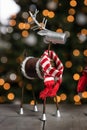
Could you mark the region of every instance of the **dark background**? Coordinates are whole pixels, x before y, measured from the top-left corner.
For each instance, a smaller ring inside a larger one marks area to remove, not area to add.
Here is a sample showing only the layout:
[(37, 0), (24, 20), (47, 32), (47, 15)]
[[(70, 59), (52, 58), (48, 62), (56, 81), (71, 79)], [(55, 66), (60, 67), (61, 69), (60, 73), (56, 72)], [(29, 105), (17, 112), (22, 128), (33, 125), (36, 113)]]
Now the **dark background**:
[[(54, 45), (54, 44), (51, 45), (51, 49), (55, 51), (58, 55), (62, 62), (64, 66), (63, 81), (60, 88), (58, 92), (59, 99), (62, 101), (60, 97), (61, 94), (66, 94), (64, 95), (68, 97), (63, 101), (66, 102), (71, 103), (75, 103), (74, 97), (77, 96), (77, 84), (80, 76), (81, 76), (83, 68), (87, 65), (87, 0), (51, 0), (16, 0), (16, 3), (21, 6), (21, 11), (16, 15), (14, 15), (10, 18), (8, 26), (4, 26), (9, 30), (4, 34), (0, 30), (0, 44), (7, 45), (7, 48), (5, 47), (0, 47), (0, 103), (16, 103), (20, 102), (21, 94), (21, 89), (24, 85), (24, 103), (29, 103), (33, 100), (31, 87), (32, 88), (33, 87), (35, 91), (36, 99), (37, 97), (37, 102), (43, 102), (41, 101), (43, 100), (39, 99), (39, 95), (40, 91), (44, 89), (43, 83), (40, 79), (36, 79), (32, 81), (27, 79), (23, 77), (22, 76), (20, 69), (20, 65), (22, 60), (24, 56), (23, 53), (26, 48), (28, 56), (31, 56), (40, 57), (43, 53), (48, 47), (48, 46), (49, 45), (44, 43), (43, 37), (39, 36), (37, 33), (38, 30), (34, 31), (30, 28), (23, 27), (21, 30), (19, 26), (20, 23), (29, 24), (28, 22), (28, 18), (30, 17), (28, 12), (31, 11), (33, 14), (36, 8), (39, 10), (37, 17), (38, 22), (41, 22), (43, 18), (44, 17), (42, 12), (46, 9), (50, 12), (51, 11), (55, 13), (54, 17), (50, 18), (48, 14), (48, 16), (46, 16), (47, 22), (46, 28), (53, 31), (58, 31), (62, 30), (62, 32), (67, 32), (68, 36), (67, 40), (65, 44), (58, 44)], [(73, 17), (73, 20), (70, 21), (67, 19), (69, 15)], [(52, 1), (56, 6), (51, 7), (50, 4)], [(86, 103), (87, 98), (83, 98), (83, 102), (81, 103)], [(76, 5), (70, 4), (71, 1), (75, 1)], [(33, 40), (28, 39), (28, 42), (25, 40), (31, 36)], [(48, 99), (48, 103), (52, 102), (51, 99)], [(13, 74), (13, 79), (10, 78), (11, 74)], [(23, 31), (26, 31), (25, 35), (23, 35)], [(10, 84), (5, 87), (6, 83)], [(0, 24), (0, 28), (4, 25)], [(71, 8), (74, 11), (70, 11)], [(67, 63), (71, 63), (69, 64), (67, 66)], [(14, 20), (15, 22), (11, 21)], [(11, 32), (9, 31), (12, 30)], [(8, 95), (11, 94), (13, 95)], [(77, 99), (78, 101), (78, 96)]]

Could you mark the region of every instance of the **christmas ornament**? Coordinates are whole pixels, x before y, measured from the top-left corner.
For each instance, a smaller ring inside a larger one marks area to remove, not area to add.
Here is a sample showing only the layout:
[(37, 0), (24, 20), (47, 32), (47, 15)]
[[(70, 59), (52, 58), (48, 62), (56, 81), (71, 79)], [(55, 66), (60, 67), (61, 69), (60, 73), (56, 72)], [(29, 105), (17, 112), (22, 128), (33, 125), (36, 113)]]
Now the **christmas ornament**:
[(77, 89), (78, 94), (79, 93), (85, 91), (87, 86), (87, 66), (86, 66), (83, 71), (82, 74), (82, 75), (79, 80), (78, 82)]

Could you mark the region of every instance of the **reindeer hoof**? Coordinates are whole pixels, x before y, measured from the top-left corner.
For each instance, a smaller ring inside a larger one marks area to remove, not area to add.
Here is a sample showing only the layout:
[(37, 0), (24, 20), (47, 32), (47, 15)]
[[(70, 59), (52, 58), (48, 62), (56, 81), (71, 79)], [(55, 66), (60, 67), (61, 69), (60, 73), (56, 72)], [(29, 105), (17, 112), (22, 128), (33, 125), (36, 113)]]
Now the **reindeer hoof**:
[(38, 110), (37, 105), (34, 105), (34, 111), (37, 112)]
[(20, 108), (20, 114), (23, 115), (23, 108)]
[(41, 118), (42, 121), (46, 121), (46, 115), (45, 112), (42, 116), (42, 120)]
[(58, 109), (56, 112), (56, 117), (61, 117), (60, 112)]

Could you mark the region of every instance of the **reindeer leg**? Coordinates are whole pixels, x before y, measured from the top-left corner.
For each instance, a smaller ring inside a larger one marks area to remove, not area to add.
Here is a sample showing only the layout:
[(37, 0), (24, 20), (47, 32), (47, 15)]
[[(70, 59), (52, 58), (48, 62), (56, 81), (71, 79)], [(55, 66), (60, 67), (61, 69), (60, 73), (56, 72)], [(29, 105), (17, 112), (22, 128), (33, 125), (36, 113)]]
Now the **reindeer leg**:
[(58, 103), (57, 99), (57, 95), (55, 96), (56, 102), (56, 117), (60, 117), (61, 116), (60, 113)]
[(46, 119), (46, 99), (45, 97), (43, 104), (43, 111), (42, 120), (45, 121)]
[(34, 102), (34, 111), (37, 112), (38, 111), (36, 99), (34, 91), (34, 88), (32, 86), (32, 91)]
[(24, 84), (22, 88), (21, 99), (20, 110), (20, 114), (23, 115), (23, 104), (24, 92)]

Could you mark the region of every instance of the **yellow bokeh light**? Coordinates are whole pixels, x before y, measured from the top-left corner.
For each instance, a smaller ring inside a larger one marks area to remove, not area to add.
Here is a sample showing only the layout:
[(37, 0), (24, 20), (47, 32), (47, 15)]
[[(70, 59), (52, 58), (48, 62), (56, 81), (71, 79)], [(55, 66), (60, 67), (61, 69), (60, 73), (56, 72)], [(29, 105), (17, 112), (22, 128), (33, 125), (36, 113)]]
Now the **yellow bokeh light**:
[(10, 88), (10, 84), (9, 83), (5, 83), (3, 86), (3, 87), (5, 90), (9, 90)]
[(60, 95), (61, 100), (64, 101), (67, 99), (67, 95), (63, 93)]
[(77, 6), (77, 2), (75, 0), (71, 0), (70, 3), (70, 4), (72, 7), (76, 7)]
[(79, 95), (75, 95), (74, 98), (75, 103), (76, 102), (80, 102), (80, 96)]
[(80, 75), (77, 73), (76, 73), (73, 75), (73, 79), (77, 81), (78, 79), (79, 81)]
[(73, 55), (75, 56), (79, 56), (80, 55), (80, 51), (78, 49), (74, 49), (76, 50), (73, 50)]
[(19, 29), (22, 29), (20, 30), (24, 29), (25, 26), (24, 23), (22, 23), (22, 22), (18, 24)]
[(50, 18), (53, 18), (55, 15), (56, 14), (52, 11), (51, 10), (48, 14), (49, 19)]
[(87, 35), (87, 28), (86, 30), (85, 28), (81, 30), (81, 34)]
[(32, 85), (31, 84), (27, 84), (26, 89), (28, 90), (32, 90)]
[(34, 99), (33, 101), (32, 99), (30, 102), (30, 105), (34, 105), (35, 103)]
[(16, 20), (10, 20), (9, 22), (10, 26), (15, 26), (16, 24)]
[(49, 12), (46, 8), (45, 11), (44, 9), (42, 13), (45, 17), (48, 16)]
[(0, 85), (3, 85), (5, 83), (4, 79), (1, 78), (0, 81)]
[(23, 32), (22, 30), (22, 36), (24, 37), (28, 37), (29, 34), (28, 31), (24, 30)]
[(84, 91), (82, 94), (83, 99), (84, 98), (87, 98), (87, 91)]
[(33, 22), (33, 21), (32, 17), (28, 17), (28, 21), (29, 23)]
[(85, 51), (84, 49), (84, 53), (83, 51), (84, 56), (87, 56), (87, 49)]
[(18, 28), (22, 30), (25, 29), (30, 29), (30, 24), (26, 23), (21, 23), (23, 22), (19, 23), (18, 27), (20, 27)]
[(84, 0), (84, 5), (87, 6), (87, 0)]
[(70, 15), (74, 15), (76, 13), (75, 10), (76, 9), (70, 8), (68, 11), (68, 12)]
[(24, 28), (28, 30), (29, 28), (30, 30), (30, 24), (26, 23), (25, 22), (25, 27)]
[(74, 22), (74, 16), (70, 15), (68, 16), (67, 17), (67, 21), (70, 22)]
[(60, 96), (56, 96), (58, 97), (54, 97), (54, 102), (56, 102), (56, 98), (57, 98), (57, 102), (60, 102), (61, 100)]
[(59, 27), (56, 31), (56, 32), (61, 33), (64, 31), (60, 28)]
[(72, 66), (72, 62), (70, 61), (66, 61), (65, 64), (66, 68), (71, 68)]
[(14, 100), (15, 96), (14, 93), (9, 93), (7, 96), (8, 99), (10, 100)]

